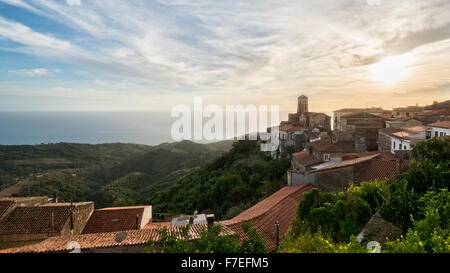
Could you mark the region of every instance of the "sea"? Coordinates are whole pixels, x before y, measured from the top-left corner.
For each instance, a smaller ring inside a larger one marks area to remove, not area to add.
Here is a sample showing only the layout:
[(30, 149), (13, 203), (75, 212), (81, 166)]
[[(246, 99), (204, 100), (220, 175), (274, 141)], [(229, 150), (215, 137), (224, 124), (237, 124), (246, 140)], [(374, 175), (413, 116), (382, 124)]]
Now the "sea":
[[(157, 145), (166, 142), (174, 142), (171, 133), (172, 124), (179, 118), (172, 118), (170, 112), (44, 112), (12, 112), (0, 111), (0, 145), (33, 145), (65, 142), (70, 143), (98, 144), (107, 143), (129, 143), (151, 145)], [(287, 117), (287, 113), (283, 112), (280, 118)], [(207, 143), (212, 141), (200, 141), (195, 142), (203, 143)], [(202, 120), (205, 123), (207, 119)]]
[(151, 145), (155, 145), (166, 142), (173, 142), (171, 135), (171, 129), (172, 123), (176, 120), (170, 116), (170, 112), (0, 112), (0, 145), (29, 145), (55, 143), (65, 142), (74, 143), (87, 143), (91, 144), (110, 143), (130, 143)]

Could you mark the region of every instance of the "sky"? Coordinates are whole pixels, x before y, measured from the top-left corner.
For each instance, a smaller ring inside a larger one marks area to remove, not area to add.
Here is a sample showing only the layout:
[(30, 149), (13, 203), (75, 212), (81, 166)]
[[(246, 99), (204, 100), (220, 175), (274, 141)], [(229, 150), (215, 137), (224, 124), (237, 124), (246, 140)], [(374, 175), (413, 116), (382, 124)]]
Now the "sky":
[(130, 0), (0, 0), (0, 110), (22, 111), (39, 110), (62, 111), (167, 111), (178, 104), (193, 104), (194, 97), (202, 97), (205, 104), (279, 105), (284, 110), (296, 110), (296, 98), (303, 93), (310, 99), (310, 111), (327, 112), (346, 107), (380, 106), (388, 109), (408, 105), (424, 105), (450, 98), (450, 1), (446, 0), (341, 0), (287, 1), (283, 0), (247, 1), (164, 0), (156, 1)]

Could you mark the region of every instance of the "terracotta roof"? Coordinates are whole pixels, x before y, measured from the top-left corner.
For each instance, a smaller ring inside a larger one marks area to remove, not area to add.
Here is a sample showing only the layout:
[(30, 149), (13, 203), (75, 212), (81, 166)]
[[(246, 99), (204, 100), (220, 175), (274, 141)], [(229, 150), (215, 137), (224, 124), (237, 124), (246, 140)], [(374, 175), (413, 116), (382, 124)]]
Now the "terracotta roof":
[(6, 200), (4, 201), (0, 200), (0, 219), (6, 211), (10, 208), (10, 206), (14, 204), (14, 201)]
[(444, 121), (440, 122), (434, 123), (427, 125), (430, 127), (434, 127), (443, 128), (450, 129), (450, 121)]
[(226, 226), (237, 233), (241, 240), (245, 237), (245, 233), (242, 228), (242, 223), (246, 221), (252, 221), (253, 225), (261, 234), (265, 240), (266, 247), (270, 250), (274, 250), (276, 246), (274, 231), (275, 231), (275, 222), (278, 221), (279, 225), (279, 238), (280, 242), (291, 223), (296, 217), (297, 206), (303, 197), (303, 194), (312, 190), (315, 186), (308, 184), (303, 185), (288, 186), (281, 189), (269, 197), (230, 220), (222, 221), (221, 224)]
[(150, 221), (142, 228), (145, 229), (156, 229), (165, 227), (169, 227), (171, 226), (171, 222), (154, 222)]
[[(35, 234), (53, 232), (61, 230), (70, 215), (71, 206), (56, 206), (55, 207), (47, 206), (18, 207), (7, 216), (7, 217), (0, 221), (0, 234)], [(51, 216), (53, 213), (53, 218), (54, 228), (51, 227)]]
[[(99, 249), (104, 248), (124, 246), (139, 246), (144, 245), (151, 239), (154, 241), (158, 241), (160, 236), (158, 229), (143, 229), (141, 230), (134, 230), (126, 231), (126, 236), (124, 240), (120, 242), (116, 241), (116, 237), (120, 232), (99, 233), (70, 236), (52, 237), (40, 243), (23, 247), (0, 250), (0, 253), (38, 253), (61, 252), (71, 251), (66, 248), (70, 242), (77, 242), (80, 246), (81, 250)], [(195, 240), (199, 238), (201, 232), (207, 229), (207, 224), (199, 224), (197, 225), (192, 225), (189, 230), (190, 240)], [(221, 236), (233, 235), (235, 233), (226, 227), (222, 227)], [(168, 233), (172, 232), (179, 231), (181, 227), (168, 227)]]
[(371, 119), (375, 119), (380, 120), (381, 118), (380, 116), (376, 115), (363, 111), (360, 112), (352, 113), (344, 115), (340, 118), (345, 119), (362, 119), (366, 118)]
[(354, 152), (354, 143), (351, 141), (346, 142), (332, 143), (327, 139), (322, 140), (310, 143), (307, 144), (307, 147), (311, 147), (319, 151), (324, 152), (337, 152), (350, 153)]
[(369, 161), (379, 156), (379, 154), (374, 154), (376, 155), (371, 155), (363, 157), (361, 157), (349, 160), (339, 162), (335, 164), (322, 168), (312, 171), (314, 173), (325, 171), (333, 169), (342, 168), (351, 166), (362, 163), (368, 161)]
[(305, 157), (308, 156), (307, 152), (304, 151), (302, 152), (293, 153), (292, 155), (293, 157), (298, 159), (299, 158)]
[(299, 131), (303, 130), (303, 127), (299, 126), (288, 125), (284, 125), (279, 128), (279, 131), (292, 132)]
[(428, 128), (426, 126), (418, 125), (415, 125), (411, 126), (407, 126), (400, 128), (403, 130), (409, 131), (412, 132), (418, 133), (422, 132), (427, 131)]
[(446, 116), (450, 115), (450, 110), (448, 109), (435, 109), (437, 110), (433, 110), (422, 113), (421, 116)]
[(151, 206), (139, 206), (137, 207), (122, 207), (99, 209), (95, 210), (85, 227), (82, 234), (96, 233), (100, 233), (120, 231), (138, 229), (140, 229), (145, 209)]
[(309, 166), (316, 164), (323, 162), (322, 161), (313, 156), (306, 156), (302, 157), (294, 157), (295, 162), (301, 165), (306, 167)]

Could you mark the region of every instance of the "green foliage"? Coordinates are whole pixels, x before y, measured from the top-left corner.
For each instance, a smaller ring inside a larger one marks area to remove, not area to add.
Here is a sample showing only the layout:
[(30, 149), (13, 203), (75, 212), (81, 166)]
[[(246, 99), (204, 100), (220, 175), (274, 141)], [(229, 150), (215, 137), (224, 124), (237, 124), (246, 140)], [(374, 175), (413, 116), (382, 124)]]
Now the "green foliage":
[(421, 198), (419, 202), (424, 208), (420, 211), (424, 216), (424, 218), (418, 221), (413, 221), (413, 228), (409, 229), (406, 235), (400, 239), (386, 244), (385, 252), (402, 253), (450, 253), (450, 194), (447, 189), (443, 189), (438, 192), (430, 191)]
[(369, 204), (360, 197), (351, 192), (344, 192), (336, 194), (328, 193), (321, 193), (318, 189), (314, 189), (310, 192), (304, 194), (302, 202), (299, 205), (297, 212), (297, 218), (293, 225), (293, 233), (300, 234), (307, 232), (315, 233), (320, 231), (326, 236), (338, 241), (348, 241), (351, 236), (357, 234), (372, 216), (372, 211)]
[(350, 187), (349, 191), (334, 194), (321, 192), (314, 190), (305, 195), (298, 208), (297, 217), (281, 245), (280, 252), (319, 252), (323, 253), (344, 252), (362, 252), (366, 251), (355, 242), (354, 237), (360, 231), (372, 214), (379, 211), (385, 219), (400, 227), (407, 233), (401, 238), (395, 241), (387, 242), (383, 252), (417, 252), (428, 253), (450, 252), (450, 233), (449, 229), (450, 209), (450, 197), (448, 191), (450, 184), (449, 167), (448, 139), (434, 139), (429, 141), (420, 142), (413, 148), (413, 160), (409, 169), (400, 175), (387, 181), (377, 181)]
[[(130, 204), (143, 204), (147, 201), (143, 193), (157, 188), (151, 188), (151, 186), (165, 182), (171, 183), (183, 176), (193, 168), (200, 166), (218, 157), (231, 146), (231, 141), (227, 141), (204, 145), (185, 141), (176, 143), (166, 143), (153, 147), (144, 145), (126, 144), (106, 144), (94, 145), (65, 143), (29, 146), (0, 146), (0, 190), (5, 189), (7, 194), (17, 196), (52, 196), (55, 192), (61, 201), (81, 201), (90, 200), (95, 201), (97, 207), (104, 207), (111, 206), (117, 200), (125, 200)], [(18, 187), (6, 189), (19, 182)]]
[(407, 171), (396, 178), (389, 180), (387, 184), (387, 196), (381, 208), (381, 214), (385, 219), (394, 223), (405, 231), (412, 226), (412, 218), (418, 219), (420, 210), (419, 205), (419, 199), (428, 191), (437, 191), (445, 188), (449, 188), (450, 182), (449, 161), (443, 162), (435, 162), (427, 157), (419, 162), (415, 162)]
[(189, 231), (190, 227), (189, 225), (182, 227), (178, 230), (170, 230), (166, 227), (162, 228), (163, 229), (158, 230), (159, 240), (155, 241), (151, 239), (147, 244), (148, 246), (148, 252), (155, 253), (188, 253), (192, 252), (192, 247), (190, 241)]
[(368, 253), (368, 250), (364, 249), (364, 247), (354, 241), (356, 240), (352, 237), (349, 243), (336, 243), (331, 239), (324, 237), (320, 232), (312, 233), (308, 232), (298, 235), (296, 235), (290, 231), (288, 231), (284, 239), (280, 245), (278, 252), (283, 253)]
[(438, 139), (439, 138), (434, 138), (429, 140), (417, 142), (414, 146), (412, 153), (412, 158), (418, 162), (424, 160), (422, 159), (427, 159), (432, 161), (436, 163), (450, 161), (450, 138)]
[(386, 185), (385, 181), (379, 180), (371, 182), (363, 182), (360, 186), (354, 185), (351, 186), (348, 191), (357, 196), (361, 198), (368, 203), (371, 209), (372, 213), (375, 213), (382, 205), (385, 198), (386, 192)]
[(219, 225), (212, 226), (210, 230), (203, 229), (198, 239), (194, 240), (189, 236), (190, 225), (182, 227), (177, 231), (169, 232), (169, 228), (164, 228), (157, 231), (159, 234), (160, 238), (157, 242), (150, 240), (148, 243), (148, 252), (157, 253), (157, 252), (164, 253), (266, 253), (262, 237), (257, 230), (252, 227), (250, 223), (243, 224), (243, 226), (246, 237), (240, 246), (237, 235), (228, 235), (222, 236), (220, 235), (222, 227)]
[(246, 222), (242, 223), (242, 227), (246, 235), (246, 236), (243, 240), (240, 249), (239, 253), (265, 253), (268, 251), (267, 250), (264, 244), (264, 240), (262, 236), (258, 231), (257, 229), (253, 227), (252, 222), (248, 221), (250, 222)]
[(260, 151), (259, 141), (235, 141), (232, 150), (199, 169), (194, 170), (184, 176), (166, 183), (156, 185), (143, 192), (145, 203), (154, 204), (155, 211), (177, 214), (181, 213), (190, 214), (196, 210), (205, 213), (214, 213), (218, 219), (222, 219), (227, 215), (236, 215), (246, 208), (256, 203), (261, 199), (267, 197), (286, 184), (286, 172), (290, 166), (290, 161), (286, 159), (274, 160)]

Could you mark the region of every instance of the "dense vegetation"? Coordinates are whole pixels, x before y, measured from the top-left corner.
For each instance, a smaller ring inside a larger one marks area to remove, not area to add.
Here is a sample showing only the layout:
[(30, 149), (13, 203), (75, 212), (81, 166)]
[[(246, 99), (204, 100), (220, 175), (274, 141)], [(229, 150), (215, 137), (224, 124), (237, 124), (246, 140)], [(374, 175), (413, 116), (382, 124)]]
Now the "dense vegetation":
[(291, 165), (288, 159), (274, 160), (261, 151), (259, 142), (246, 140), (233, 143), (229, 141), (203, 145), (187, 141), (161, 145), (154, 147), (126, 144), (93, 145), (71, 144), (66, 143), (34, 146), (0, 146), (0, 170), (11, 175), (12, 180), (5, 180), (0, 171), (0, 178), (4, 186), (16, 185), (5, 190), (20, 196), (52, 195), (56, 193), (61, 201), (95, 201), (97, 207), (137, 205), (152, 204), (154, 216), (164, 215), (191, 214), (195, 211), (215, 214), (217, 219), (227, 219), (233, 217), (284, 186), (286, 182), (286, 172)]
[(267, 251), (264, 245), (264, 240), (257, 230), (253, 227), (251, 222), (244, 222), (243, 227), (246, 237), (240, 243), (236, 234), (232, 235), (220, 236), (222, 227), (219, 225), (213, 225), (210, 230), (204, 229), (197, 240), (191, 242), (189, 232), (190, 226), (188, 225), (180, 228), (180, 231), (175, 231), (169, 232), (167, 228), (165, 228), (158, 230), (160, 237), (157, 243), (151, 240), (148, 243), (148, 252), (153, 253), (266, 253)]
[(401, 228), (407, 234), (400, 239), (386, 243), (382, 251), (389, 252), (450, 252), (450, 237), (449, 227), (450, 205), (450, 196), (448, 190), (450, 182), (449, 162), (450, 158), (449, 147), (450, 139), (434, 139), (420, 142), (413, 148), (411, 167), (405, 172), (387, 181), (364, 183), (359, 187), (352, 187), (347, 191), (334, 194), (314, 190), (305, 195), (298, 208), (297, 217), (280, 248), (280, 252), (366, 252), (363, 247), (355, 242), (355, 237), (375, 212), (379, 212), (383, 218)]
[(214, 213), (218, 219), (227, 219), (232, 217), (256, 203), (261, 199), (270, 195), (286, 184), (286, 172), (290, 166), (290, 161), (286, 159), (275, 160), (260, 151), (260, 144), (255, 141), (238, 141), (233, 144), (233, 148), (227, 153), (199, 169), (180, 176), (178, 180), (157, 184), (143, 191), (142, 194), (145, 198), (145, 203), (153, 204), (156, 211), (165, 212), (171, 214), (186, 213), (191, 214), (196, 211), (207, 213)]
[(40, 195), (52, 196), (55, 192), (61, 201), (83, 201), (90, 200), (95, 201), (98, 208), (118, 204), (124, 205), (132, 203), (139, 203), (139, 199), (134, 199), (142, 188), (158, 182), (170, 176), (172, 171), (188, 170), (205, 164), (220, 156), (223, 152), (231, 148), (231, 142), (223, 142), (205, 145), (186, 141), (177, 143), (163, 144), (154, 147), (142, 145), (128, 144), (109, 144), (95, 145), (62, 143), (56, 144), (29, 146), (0, 146), (0, 185), (1, 195), (27, 196)]

